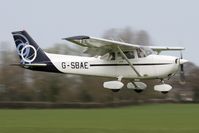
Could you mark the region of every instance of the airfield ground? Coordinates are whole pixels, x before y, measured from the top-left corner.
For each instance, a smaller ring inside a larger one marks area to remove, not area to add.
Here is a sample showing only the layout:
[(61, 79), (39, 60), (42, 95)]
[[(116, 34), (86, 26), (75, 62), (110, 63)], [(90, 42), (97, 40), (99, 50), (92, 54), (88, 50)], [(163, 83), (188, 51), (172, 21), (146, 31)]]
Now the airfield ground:
[(0, 133), (135, 133), (139, 132), (144, 133), (199, 133), (199, 104), (155, 104), (151, 105), (143, 105), (127, 107), (122, 108), (92, 109), (39, 109), (18, 109), (20, 110), (2, 109), (0, 111)]

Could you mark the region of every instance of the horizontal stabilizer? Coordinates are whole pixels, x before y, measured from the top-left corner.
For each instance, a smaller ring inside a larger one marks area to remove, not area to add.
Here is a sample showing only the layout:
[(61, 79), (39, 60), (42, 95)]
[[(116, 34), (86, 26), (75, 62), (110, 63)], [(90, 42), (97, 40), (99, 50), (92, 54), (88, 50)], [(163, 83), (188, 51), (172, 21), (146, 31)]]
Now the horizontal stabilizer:
[(47, 64), (41, 63), (34, 63), (32, 64), (10, 64), (11, 66), (15, 66), (28, 67), (43, 67), (47, 66)]

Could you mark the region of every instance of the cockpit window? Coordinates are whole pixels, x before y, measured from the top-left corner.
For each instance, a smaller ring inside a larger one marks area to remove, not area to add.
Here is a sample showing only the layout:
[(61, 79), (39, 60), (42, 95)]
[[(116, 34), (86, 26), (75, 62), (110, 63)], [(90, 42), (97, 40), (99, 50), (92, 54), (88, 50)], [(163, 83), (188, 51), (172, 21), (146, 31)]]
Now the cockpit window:
[[(138, 48), (138, 49), (131, 51), (124, 51), (124, 53), (128, 59), (141, 58), (143, 58), (149, 55), (154, 53), (151, 49), (147, 48)], [(108, 59), (110, 60), (114, 60), (118, 59), (116, 60), (124, 59), (120, 52), (112, 52), (108, 54), (110, 55), (109, 56)]]
[(153, 50), (152, 49), (148, 47), (143, 47), (145, 48), (141, 48), (143, 49), (146, 56), (153, 54), (155, 54)]
[(154, 52), (152, 49), (151, 49), (147, 47), (143, 47), (143, 48), (136, 49), (138, 58), (142, 58), (155, 53)]
[[(121, 54), (120, 52), (114, 53), (116, 52), (113, 52), (109, 53), (109, 60), (116, 60), (116, 58), (120, 60), (120, 59), (124, 59)], [(125, 51), (124, 53), (128, 59), (134, 59), (135, 57), (134, 51)], [(116, 55), (117, 53), (117, 57)]]
[(146, 57), (146, 56), (144, 51), (140, 49), (136, 49), (137, 51), (138, 58), (141, 58)]
[(127, 51), (123, 53), (127, 56), (128, 59), (134, 59), (135, 57), (134, 52), (132, 51)]

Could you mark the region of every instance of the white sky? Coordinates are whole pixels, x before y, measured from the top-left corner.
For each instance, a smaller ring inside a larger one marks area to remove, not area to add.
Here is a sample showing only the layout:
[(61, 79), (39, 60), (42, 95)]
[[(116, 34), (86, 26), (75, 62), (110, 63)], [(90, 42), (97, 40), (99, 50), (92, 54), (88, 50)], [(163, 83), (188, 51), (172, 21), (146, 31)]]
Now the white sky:
[(181, 46), (186, 47), (186, 51), (183, 53), (185, 58), (199, 65), (198, 51), (199, 45), (199, 0), (0, 0), (0, 42), (5, 41), (13, 43), (11, 32), (26, 29), (30, 34), (42, 48), (48, 47), (58, 42), (62, 42), (60, 38), (76, 35), (87, 35), (101, 37), (105, 30), (112, 28), (122, 28), (129, 26), (136, 30), (146, 30), (151, 36), (153, 43), (157, 45), (174, 46)]

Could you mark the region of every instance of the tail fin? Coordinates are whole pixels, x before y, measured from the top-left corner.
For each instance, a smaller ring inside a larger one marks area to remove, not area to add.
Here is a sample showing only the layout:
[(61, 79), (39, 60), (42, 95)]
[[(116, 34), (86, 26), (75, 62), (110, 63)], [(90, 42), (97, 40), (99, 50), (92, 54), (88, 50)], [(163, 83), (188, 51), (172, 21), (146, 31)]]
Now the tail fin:
[(38, 63), (42, 63), (50, 61), (46, 54), (45, 53), (37, 44), (29, 35), (26, 31), (19, 31), (15, 32), (12, 32), (13, 37), (16, 45), (17, 52), (20, 58), (20, 64), (27, 64)]
[(22, 66), (28, 69), (39, 71), (52, 72), (60, 72), (53, 64), (50, 60), (48, 56), (46, 54), (36, 43), (29, 35), (26, 31), (18, 31), (16, 32), (12, 32), (13, 37), (16, 45), (17, 52), (19, 56), (21, 61), (20, 62), (20, 66)]

